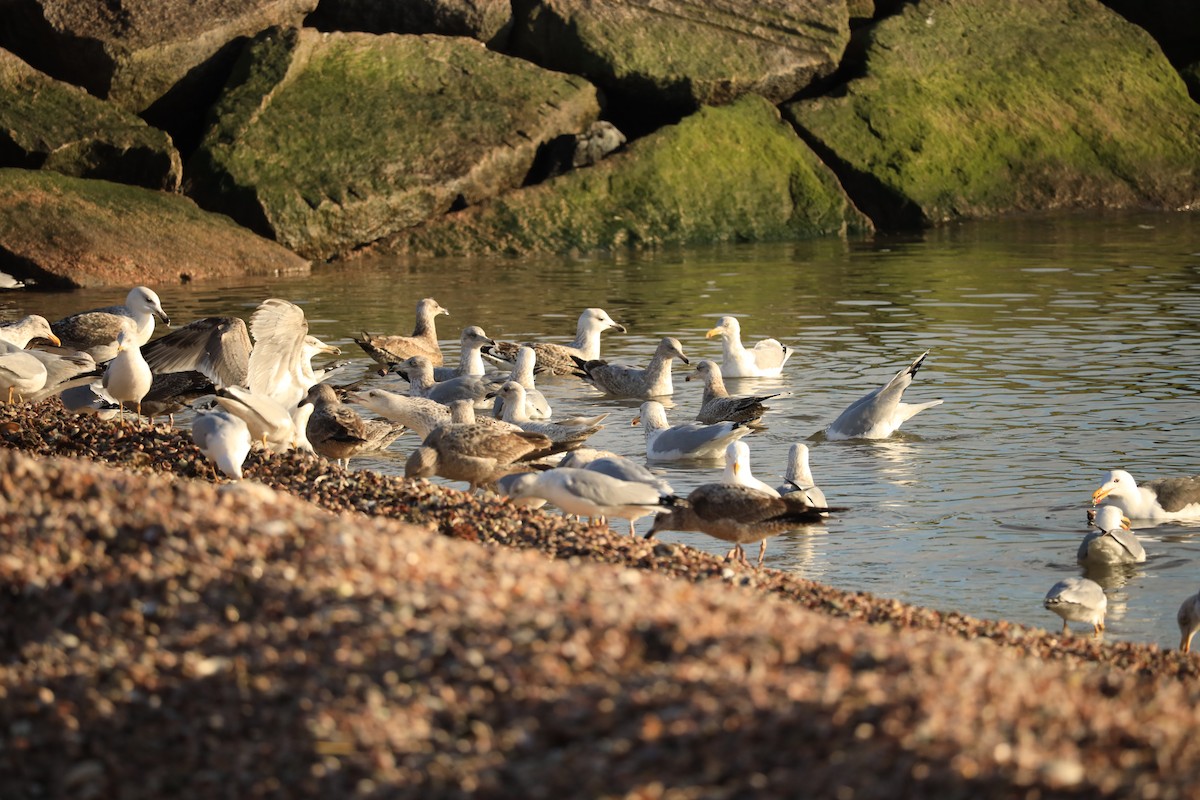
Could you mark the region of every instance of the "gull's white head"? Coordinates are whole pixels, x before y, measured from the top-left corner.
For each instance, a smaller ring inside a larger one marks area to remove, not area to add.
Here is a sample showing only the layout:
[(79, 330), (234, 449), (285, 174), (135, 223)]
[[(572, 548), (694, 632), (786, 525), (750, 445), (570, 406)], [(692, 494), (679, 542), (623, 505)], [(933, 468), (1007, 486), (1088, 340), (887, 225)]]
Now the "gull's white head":
[(1131, 498), (1136, 496), (1137, 485), (1131, 474), (1123, 470), (1114, 470), (1109, 472), (1103, 484), (1093, 493), (1092, 500), (1093, 505), (1110, 496), (1114, 498)]
[(726, 315), (720, 318), (717, 326), (706, 332), (706, 338), (711, 338), (718, 335), (726, 336), (732, 338), (736, 338), (740, 337), (740, 324), (735, 317)]

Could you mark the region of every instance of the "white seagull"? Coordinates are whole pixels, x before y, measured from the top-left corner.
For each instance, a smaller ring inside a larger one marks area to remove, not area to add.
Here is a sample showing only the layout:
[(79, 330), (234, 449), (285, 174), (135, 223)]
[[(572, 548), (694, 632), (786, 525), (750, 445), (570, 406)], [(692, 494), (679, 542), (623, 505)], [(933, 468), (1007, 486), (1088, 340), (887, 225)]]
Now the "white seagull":
[(717, 326), (706, 332), (706, 339), (718, 335), (722, 338), (723, 358), (721, 368), (722, 376), (729, 378), (765, 377), (777, 377), (781, 375), (783, 367), (794, 351), (771, 337), (757, 342), (752, 350), (745, 349), (741, 341), (740, 324), (736, 317), (722, 315)]
[(1043, 602), (1044, 607), (1063, 618), (1063, 636), (1067, 635), (1069, 631), (1068, 621), (1083, 622), (1092, 625), (1095, 636), (1104, 630), (1104, 620), (1107, 609), (1107, 600), (1102, 587), (1097, 583), (1087, 578), (1073, 577), (1059, 581), (1048, 592)]
[(223, 410), (199, 413), (193, 421), (191, 431), (192, 438), (203, 454), (209, 459), (227, 476), (238, 481), (243, 477), (242, 466), (249, 453), (252, 443), (251, 434), (244, 420)]
[(1100, 564), (1141, 563), (1146, 560), (1145, 550), (1130, 528), (1129, 519), (1124, 516), (1119, 508), (1112, 506), (1102, 506), (1095, 515), (1095, 520), (1091, 523), (1099, 530), (1090, 532), (1084, 537), (1077, 552), (1077, 561), (1081, 564), (1096, 565)]
[(906, 421), (921, 411), (942, 404), (940, 399), (918, 404), (909, 404), (902, 402), (902, 397), (928, 354), (926, 350), (907, 367), (899, 372), (885, 385), (872, 391), (847, 407), (837, 419), (825, 429), (825, 435), (828, 440), (859, 439), (880, 439), (888, 437)]
[(114, 358), (109, 362), (102, 378), (102, 387), (109, 397), (117, 402), (123, 419), (124, 403), (135, 404), (140, 417), (142, 400), (149, 391), (153, 381), (153, 375), (149, 366), (141, 354), (140, 347), (131, 334), (121, 330), (118, 336), (117, 343), (118, 351)]
[(1103, 484), (1093, 494), (1092, 500), (1094, 505), (1104, 501), (1118, 507), (1130, 519), (1157, 521), (1172, 519), (1200, 519), (1200, 476), (1192, 476), (1156, 479), (1139, 486), (1130, 473), (1123, 470), (1114, 470), (1108, 473)]
[(751, 433), (752, 429), (744, 423), (724, 422), (709, 425), (693, 422), (670, 426), (664, 406), (657, 401), (650, 400), (643, 403), (632, 424), (642, 424), (645, 430), (646, 452), (648, 459), (654, 461), (667, 461), (722, 458), (729, 443)]
[(614, 517), (629, 521), (631, 536), (635, 533), (634, 522), (647, 515), (669, 511), (678, 499), (673, 495), (641, 482), (623, 480), (592, 470), (561, 467), (538, 473), (525, 473), (506, 482), (505, 490), (512, 498), (539, 497), (555, 505), (567, 513), (592, 519)]

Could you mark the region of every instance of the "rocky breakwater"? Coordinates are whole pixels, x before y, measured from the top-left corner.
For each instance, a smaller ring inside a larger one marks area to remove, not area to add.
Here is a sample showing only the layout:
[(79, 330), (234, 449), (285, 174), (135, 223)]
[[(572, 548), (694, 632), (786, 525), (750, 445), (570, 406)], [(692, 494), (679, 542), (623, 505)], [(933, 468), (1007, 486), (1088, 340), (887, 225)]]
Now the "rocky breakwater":
[(687, 548), (628, 537), (438, 486), (341, 470), (309, 456), (251, 457), (246, 482), (213, 486), (204, 476), (210, 470), (189, 440), (164, 427), (127, 429), (70, 415), (49, 404), (0, 411), (0, 738), (0, 795), (16, 798), (47, 796), (197, 797), (226, 796), (730, 796), (751, 794), (876, 797), (1188, 796), (1197, 776), (1195, 660), (1142, 645), (1113, 646), (910, 607), (869, 595), (839, 592), (771, 571), (744, 571)]
[[(228, 237), (206, 247), (201, 211), (162, 219), (181, 236), (162, 245), (163, 261), (188, 265), (163, 276), (199, 278), (232, 272), (284, 273), (372, 248), (426, 256), (448, 253), (557, 253), (719, 242), (869, 234), (873, 229), (916, 228), (955, 219), (1068, 208), (1194, 209), (1200, 195), (1200, 112), (1180, 76), (1194, 75), (1200, 50), (1176, 31), (1200, 20), (1193, 5), (1062, 0), (1028, 3), (936, 0), (909, 3), (832, 0), (636, 4), (574, 0), (426, 0), (398, 5), (367, 0), (279, 0), (125, 3), (13, 0), (0, 31), (0, 167), (82, 178), (0, 208), (0, 269), (21, 277), (69, 285), (128, 282), (107, 256), (133, 250), (148, 228), (110, 226), (107, 205), (72, 202), (68, 194), (113, 194), (115, 207), (145, 205), (133, 195), (184, 194), (209, 214), (232, 219), (257, 258), (227, 255)], [(0, 192), (28, 194), (33, 178), (2, 172)], [(78, 227), (43, 240), (37, 234), (68, 214)]]

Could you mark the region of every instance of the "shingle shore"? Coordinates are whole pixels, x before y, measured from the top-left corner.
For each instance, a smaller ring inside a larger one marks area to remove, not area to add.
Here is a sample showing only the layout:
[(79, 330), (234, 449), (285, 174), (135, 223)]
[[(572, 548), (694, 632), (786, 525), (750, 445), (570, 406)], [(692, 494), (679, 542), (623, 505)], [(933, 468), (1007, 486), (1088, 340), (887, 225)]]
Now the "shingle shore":
[(1188, 796), (1197, 776), (1195, 661), (1151, 645), (1107, 644), (914, 607), (864, 594), (842, 592), (772, 570), (744, 571), (689, 547), (644, 541), (433, 484), (340, 470), (312, 457), (251, 455), (244, 484), (212, 486), (211, 469), (187, 437), (164, 427), (124, 430), (47, 405), (0, 409), (0, 599), (0, 797), (202, 797), (225, 796), (727, 797), (752, 795), (853, 797)]

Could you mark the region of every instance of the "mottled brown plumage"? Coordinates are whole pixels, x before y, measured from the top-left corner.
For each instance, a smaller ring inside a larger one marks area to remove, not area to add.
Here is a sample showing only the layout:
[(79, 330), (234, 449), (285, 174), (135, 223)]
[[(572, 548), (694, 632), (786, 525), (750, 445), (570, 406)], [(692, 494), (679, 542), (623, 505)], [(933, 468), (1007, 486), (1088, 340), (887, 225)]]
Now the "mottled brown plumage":
[(416, 322), (412, 336), (371, 334), (365, 331), (353, 340), (370, 356), (385, 367), (416, 355), (426, 356), (435, 367), (443, 365), (444, 359), (436, 334), (435, 319), (438, 314), (449, 315), (449, 311), (440, 306), (434, 298), (424, 298), (417, 305)]
[(518, 463), (538, 457), (552, 447), (552, 441), (544, 435), (522, 431), (507, 431), (479, 424), (450, 423), (434, 429), (408, 458), (405, 471), (406, 477), (439, 477), (467, 482), (473, 490), (509, 473), (529, 468)]

